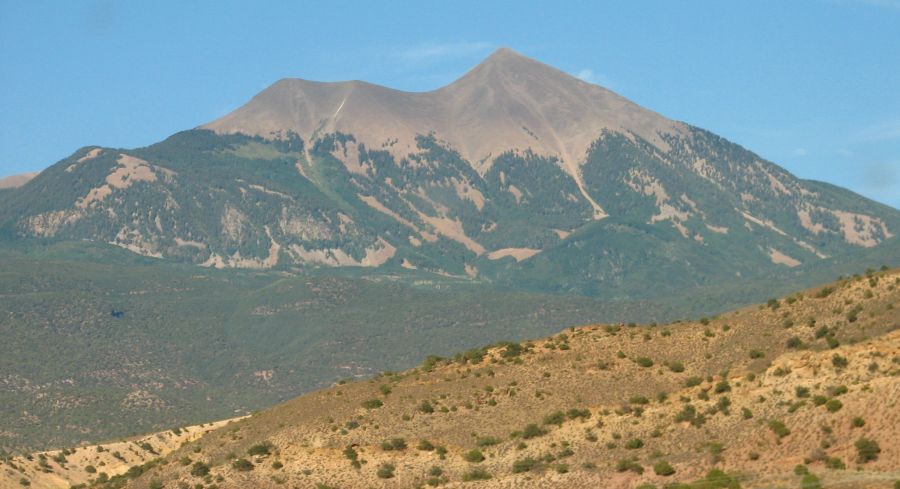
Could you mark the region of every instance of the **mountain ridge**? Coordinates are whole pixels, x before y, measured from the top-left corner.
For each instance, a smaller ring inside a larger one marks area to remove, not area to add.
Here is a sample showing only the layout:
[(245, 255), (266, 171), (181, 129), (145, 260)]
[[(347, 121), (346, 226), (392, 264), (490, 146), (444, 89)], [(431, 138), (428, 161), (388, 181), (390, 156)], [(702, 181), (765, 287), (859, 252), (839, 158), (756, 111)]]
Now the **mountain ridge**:
[(840, 188), (803, 180), (746, 149), (708, 131), (667, 119), (609, 91), (503, 48), (451, 84), (429, 92), (404, 92), (358, 81), (327, 83), (283, 78), (225, 117), (142, 149), (86, 147), (43, 172), (27, 185), (0, 194), (0, 230), (14, 238), (95, 240), (114, 244), (139, 254), (217, 268), (276, 268), (333, 267), (406, 268), (514, 287), (538, 288), (554, 280), (553, 291), (591, 295), (633, 293), (650, 274), (656, 287), (692, 287), (742, 276), (773, 276), (838, 255), (878, 246), (900, 230), (900, 212)]
[[(508, 48), (500, 48), (478, 65), (450, 84), (427, 92), (407, 92), (360, 81), (326, 83), (295, 79), (282, 79), (262, 92), (244, 106), (216, 121), (200, 126), (221, 133), (240, 133), (270, 137), (280, 131), (294, 131), (306, 139), (312, 139), (324, 120), (327, 132), (339, 131), (356, 135), (360, 140), (374, 147), (398, 138), (405, 150), (414, 150), (415, 135), (408, 134), (411, 125), (415, 134), (433, 133), (454, 148), (482, 174), (490, 167), (490, 160), (511, 149), (531, 150), (538, 154), (558, 157), (567, 165), (570, 175), (583, 161), (590, 143), (602, 129), (629, 130), (664, 145), (655, 133), (666, 125), (656, 121), (662, 117), (638, 106), (606, 89), (578, 79), (552, 67), (523, 56)], [(322, 100), (327, 107), (303, 105), (289, 109), (308, 108), (307, 114), (301, 115), (293, 111), (285, 114), (271, 107), (274, 102), (288, 105)], [(359, 91), (364, 105), (357, 110), (349, 98)], [(624, 124), (614, 120), (625, 115), (635, 119)], [(376, 123), (366, 116), (374, 113), (385, 119)], [(667, 120), (669, 130), (680, 128), (682, 124)], [(549, 101), (534, 100), (539, 95), (547, 96)], [(582, 130), (572, 131), (576, 125), (587, 125)], [(602, 117), (606, 112), (614, 113), (616, 117)], [(380, 133), (381, 126), (391, 129)], [(401, 158), (407, 155), (394, 153)]]

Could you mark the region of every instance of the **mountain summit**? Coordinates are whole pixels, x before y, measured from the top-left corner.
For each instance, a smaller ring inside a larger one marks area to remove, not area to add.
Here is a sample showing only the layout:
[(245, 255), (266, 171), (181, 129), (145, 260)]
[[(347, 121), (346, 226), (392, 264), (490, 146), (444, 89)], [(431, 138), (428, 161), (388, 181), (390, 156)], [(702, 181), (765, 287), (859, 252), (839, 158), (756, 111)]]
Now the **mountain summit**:
[(684, 125), (664, 118), (596, 85), (590, 84), (540, 62), (523, 56), (508, 48), (501, 48), (455, 82), (434, 91), (419, 93), (398, 91), (362, 82), (319, 83), (296, 79), (284, 79), (271, 86), (236, 111), (202, 127), (226, 134), (239, 133), (271, 137), (292, 130), (307, 141), (329, 132), (337, 131), (354, 135), (357, 141), (372, 147), (390, 146), (392, 155), (399, 159), (416, 150), (416, 136), (431, 133), (457, 151), (483, 175), (496, 157), (510, 150), (530, 150), (539, 155), (558, 158), (569, 175), (580, 180), (579, 166), (586, 161), (588, 148), (602, 130), (632, 132), (662, 147), (666, 146), (659, 134), (683, 134)]
[(406, 270), (534, 289), (619, 297), (653, 296), (728, 282), (737, 277), (797, 276), (838, 256), (896, 251), (900, 212), (834, 186), (800, 179), (745, 149), (707, 131), (663, 117), (616, 94), (507, 49), (500, 49), (453, 83), (428, 93), (405, 92), (358, 81), (326, 83), (294, 79), (280, 80), (225, 117), (146, 148), (128, 150), (87, 146), (19, 188), (0, 192), (0, 230), (16, 238), (71, 239), (107, 242), (143, 255), (220, 268), (364, 267)]

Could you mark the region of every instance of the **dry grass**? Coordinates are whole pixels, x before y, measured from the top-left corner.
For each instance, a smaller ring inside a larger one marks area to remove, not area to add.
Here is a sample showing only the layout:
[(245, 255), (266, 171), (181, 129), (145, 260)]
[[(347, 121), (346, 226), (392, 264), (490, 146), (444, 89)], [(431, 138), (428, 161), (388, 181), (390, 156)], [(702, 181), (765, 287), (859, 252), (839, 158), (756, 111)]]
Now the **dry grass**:
[[(213, 467), (205, 483), (223, 487), (316, 487), (317, 483), (337, 488), (420, 487), (431, 481), (445, 487), (621, 487), (697, 480), (714, 466), (740, 476), (742, 487), (800, 487), (794, 467), (803, 463), (829, 487), (891, 487), (900, 476), (900, 330), (900, 272), (892, 271), (830, 284), (831, 294), (815, 288), (768, 305), (748, 307), (716, 318), (654, 326), (596, 325), (570, 329), (550, 338), (521, 343), (523, 353), (508, 357), (505, 345), (486, 349), (482, 361), (442, 360), (405, 372), (337, 386), (305, 395), (210, 433), (165, 457), (164, 462), (133, 481), (133, 487), (146, 487), (156, 481), (173, 488), (204, 482), (175, 461), (185, 456), (206, 461)], [(858, 464), (855, 443), (862, 436), (876, 441), (882, 450), (876, 460)], [(247, 457), (256, 467), (241, 473), (230, 466), (233, 457)], [(264, 441), (274, 445), (270, 455), (250, 456), (247, 449)], [(655, 475), (653, 465), (664, 460), (676, 470), (674, 476)], [(488, 481), (462, 482), (476, 467), (491, 475)], [(830, 413), (826, 405), (816, 405), (817, 396), (840, 401), (840, 409)], [(616, 470), (622, 459), (632, 459), (644, 472)], [(385, 451), (382, 442), (403, 438), (408, 448)], [(486, 457), (481, 463), (467, 462), (464, 455), (477, 447)], [(522, 431), (533, 422), (546, 434), (526, 439)], [(378, 478), (377, 471), (384, 464), (394, 465), (393, 479)], [(514, 462), (534, 459), (531, 470), (513, 473)], [(696, 413), (685, 421), (676, 420), (689, 404)], [(345, 450), (350, 446), (361, 466), (355, 469)], [(789, 433), (778, 435), (770, 422), (781, 422)], [(366, 409), (364, 402), (378, 398), (384, 406)], [(416, 449), (423, 438), (438, 450)], [(803, 343), (799, 348), (787, 346), (793, 336)], [(865, 420), (862, 427), (853, 426), (856, 416)], [(837, 458), (847, 469), (832, 469)], [(428, 474), (437, 465), (441, 476)], [(699, 382), (686, 388), (691, 377)]]
[[(24, 487), (20, 482), (23, 478), (28, 480), (32, 489), (60, 489), (95, 480), (101, 472), (111, 476), (123, 474), (132, 466), (141, 465), (157, 458), (166, 456), (186, 443), (193, 441), (214, 430), (225, 426), (237, 419), (179, 428), (164, 432), (96, 445), (78, 447), (66, 450), (55, 450), (14, 457), (0, 465), (0, 488)], [(89, 466), (96, 470), (90, 471)]]

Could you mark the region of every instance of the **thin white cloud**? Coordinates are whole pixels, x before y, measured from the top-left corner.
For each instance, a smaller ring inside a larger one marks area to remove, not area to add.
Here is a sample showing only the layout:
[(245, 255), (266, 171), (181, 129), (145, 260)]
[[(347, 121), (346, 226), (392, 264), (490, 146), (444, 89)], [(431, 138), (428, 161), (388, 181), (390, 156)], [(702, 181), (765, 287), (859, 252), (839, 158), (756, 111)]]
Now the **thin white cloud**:
[(856, 135), (854, 139), (858, 142), (869, 142), (884, 141), (900, 139), (900, 119), (888, 121), (863, 128)]
[(608, 88), (614, 85), (612, 81), (606, 75), (595, 73), (592, 69), (586, 68), (572, 74), (577, 78), (589, 83), (600, 85), (604, 86)]
[(791, 152), (792, 156), (799, 157), (804, 157), (808, 155), (809, 153), (807, 149), (802, 147), (798, 147)]
[(411, 62), (423, 62), (449, 58), (481, 57), (493, 49), (494, 45), (487, 42), (457, 42), (453, 43), (427, 43), (401, 50), (397, 55), (401, 59)]

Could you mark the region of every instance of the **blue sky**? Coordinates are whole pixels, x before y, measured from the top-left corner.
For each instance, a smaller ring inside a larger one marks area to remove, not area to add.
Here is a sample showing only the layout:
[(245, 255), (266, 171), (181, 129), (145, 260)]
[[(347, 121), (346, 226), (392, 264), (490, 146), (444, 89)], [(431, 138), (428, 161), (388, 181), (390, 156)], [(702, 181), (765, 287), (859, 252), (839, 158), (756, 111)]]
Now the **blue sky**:
[(361, 79), (405, 90), (429, 90), (453, 81), (497, 47), (505, 46), (609, 88), (659, 113), (711, 130), (754, 151), (801, 176), (835, 183), (900, 208), (900, 0), (821, 0), (554, 2), (501, 1), (479, 2), (258, 2), (198, 1), (193, 2), (35, 1), (0, 1), (0, 176), (44, 168), (84, 145), (140, 147), (225, 114), (280, 77), (297, 77), (319, 80)]

